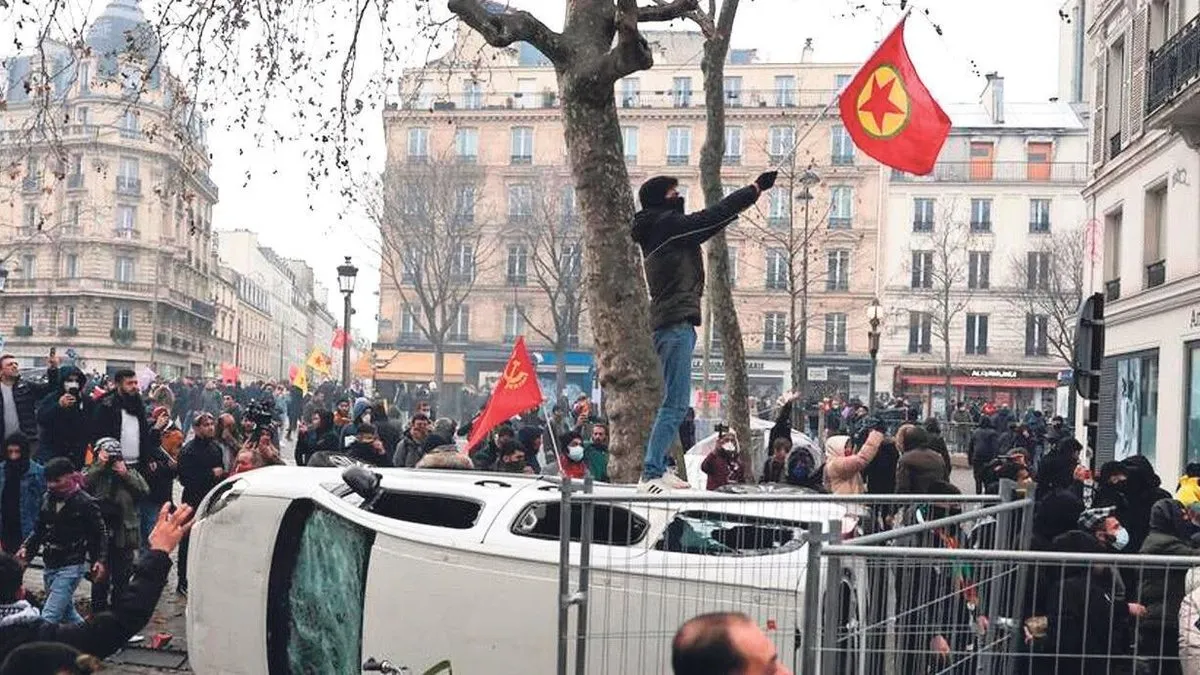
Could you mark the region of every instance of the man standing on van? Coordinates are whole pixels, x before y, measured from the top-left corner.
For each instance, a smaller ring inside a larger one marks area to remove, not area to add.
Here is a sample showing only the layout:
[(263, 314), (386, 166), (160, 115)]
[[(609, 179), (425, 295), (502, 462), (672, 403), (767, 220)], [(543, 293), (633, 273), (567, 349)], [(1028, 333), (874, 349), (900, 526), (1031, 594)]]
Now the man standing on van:
[(701, 324), (701, 300), (705, 279), (701, 245), (721, 230), (755, 202), (760, 194), (774, 185), (778, 172), (771, 170), (758, 176), (754, 183), (730, 194), (713, 207), (691, 214), (684, 214), (684, 197), (679, 195), (677, 178), (659, 175), (646, 181), (638, 191), (642, 209), (633, 217), (632, 238), (641, 247), (651, 299), (650, 315), (654, 344), (664, 379), (664, 396), (649, 439), (639, 490), (654, 493), (690, 487), (686, 482), (666, 472), (666, 452), (676, 435), (688, 408), (691, 383), (691, 361), (696, 339), (695, 328)]

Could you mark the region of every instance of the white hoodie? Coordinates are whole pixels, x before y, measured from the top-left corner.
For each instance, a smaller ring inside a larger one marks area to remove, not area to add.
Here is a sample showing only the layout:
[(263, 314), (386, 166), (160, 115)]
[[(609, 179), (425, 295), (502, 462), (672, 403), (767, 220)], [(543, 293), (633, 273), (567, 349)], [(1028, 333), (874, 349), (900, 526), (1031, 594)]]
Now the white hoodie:
[(1179, 652), (1181, 659), (1181, 664), (1184, 675), (1200, 675), (1200, 567), (1195, 567), (1188, 572), (1185, 579), (1185, 594), (1180, 608), (1179, 619)]

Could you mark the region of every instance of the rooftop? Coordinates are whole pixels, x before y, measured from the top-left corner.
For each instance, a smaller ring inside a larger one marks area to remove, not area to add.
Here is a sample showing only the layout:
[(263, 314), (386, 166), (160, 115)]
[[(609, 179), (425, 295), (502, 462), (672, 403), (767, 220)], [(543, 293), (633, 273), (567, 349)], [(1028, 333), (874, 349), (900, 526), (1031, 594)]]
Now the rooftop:
[(955, 129), (1012, 129), (1085, 130), (1086, 126), (1080, 119), (1070, 104), (1062, 101), (1046, 101), (1042, 102), (1005, 102), (1003, 106), (1004, 114), (1002, 123), (995, 123), (983, 102), (959, 103), (942, 104), (950, 119)]

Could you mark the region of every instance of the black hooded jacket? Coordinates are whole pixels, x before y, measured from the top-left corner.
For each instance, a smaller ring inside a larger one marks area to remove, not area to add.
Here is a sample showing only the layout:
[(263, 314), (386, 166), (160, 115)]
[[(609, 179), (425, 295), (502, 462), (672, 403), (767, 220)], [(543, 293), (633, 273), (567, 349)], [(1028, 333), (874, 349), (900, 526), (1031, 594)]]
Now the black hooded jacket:
[(993, 421), (986, 416), (982, 416), (979, 421), (978, 427), (973, 433), (970, 440), (968, 450), (968, 459), (971, 466), (979, 470), (988, 466), (1000, 453), (999, 443), (1000, 439), (998, 432), (993, 428)]
[[(59, 375), (59, 368), (49, 368), (47, 372), (46, 381), (43, 385), (22, 379), (18, 379), (12, 387), (13, 397), (18, 417), (19, 431), (32, 441), (37, 441), (39, 437), (35, 408), (39, 402), (43, 398), (57, 386)], [(4, 416), (0, 413), (0, 438), (4, 438), (10, 435), (8, 430), (4, 428)], [(4, 395), (0, 389), (0, 400)], [(0, 401), (1, 407), (4, 401)]]
[(295, 458), (298, 465), (306, 466), (314, 453), (321, 452), (338, 452), (342, 450), (339, 443), (339, 435), (333, 425), (333, 413), (327, 410), (318, 410), (316, 413), (320, 420), (320, 425), (315, 428), (311, 428), (298, 436), (295, 451)]
[(643, 208), (635, 215), (632, 228), (632, 238), (641, 247), (651, 299), (650, 315), (652, 328), (656, 330), (667, 326), (684, 322), (697, 326), (701, 324), (701, 300), (705, 279), (701, 244), (719, 232), (739, 214), (757, 200), (759, 189), (751, 185), (735, 191), (710, 208), (686, 215), (681, 206), (666, 204), (665, 193), (674, 183), (651, 178), (639, 193)]
[[(86, 393), (87, 377), (75, 366), (62, 366), (59, 371), (59, 377), (53, 388), (41, 401), (38, 406), (37, 420), (42, 430), (41, 443), (42, 452), (47, 453), (48, 457), (67, 457), (81, 470), (86, 447), (95, 438), (89, 438), (90, 417), (93, 404), (91, 399)], [(69, 380), (79, 383), (79, 389), (74, 392), (75, 404), (65, 408), (59, 405), (59, 401), (66, 392), (65, 385)]]

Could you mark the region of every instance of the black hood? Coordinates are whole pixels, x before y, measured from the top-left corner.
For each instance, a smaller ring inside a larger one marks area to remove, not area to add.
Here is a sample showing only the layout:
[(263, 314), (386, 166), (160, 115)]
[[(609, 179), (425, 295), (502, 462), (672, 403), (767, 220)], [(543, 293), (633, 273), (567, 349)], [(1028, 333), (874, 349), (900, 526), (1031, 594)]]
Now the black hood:
[(638, 192), (639, 202), (643, 210), (665, 207), (666, 203), (666, 196), (668, 191), (678, 186), (678, 181), (675, 177), (661, 175), (650, 178), (641, 185)]
[(1150, 531), (1168, 534), (1174, 536), (1179, 536), (1183, 529), (1182, 505), (1172, 498), (1164, 498), (1154, 503), (1151, 509), (1149, 523)]

